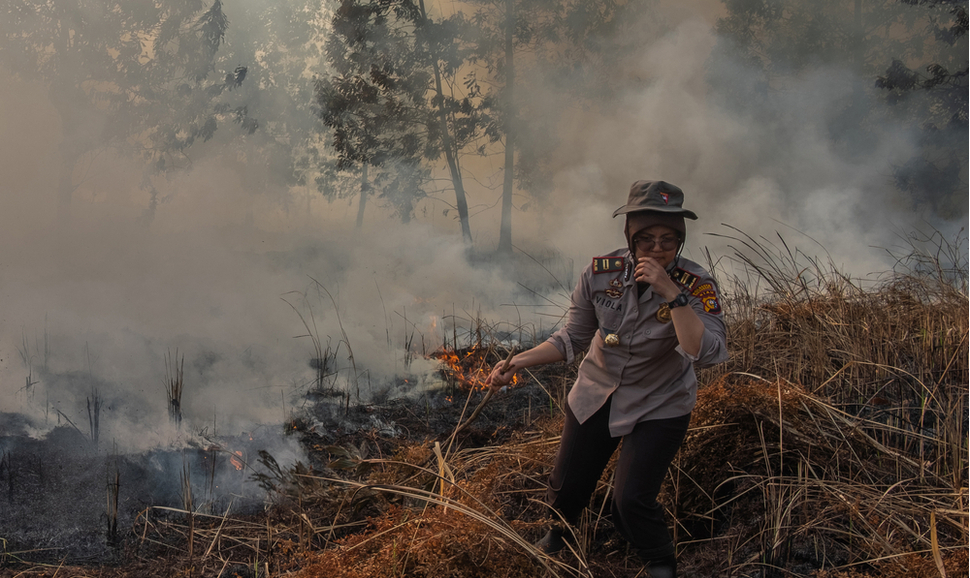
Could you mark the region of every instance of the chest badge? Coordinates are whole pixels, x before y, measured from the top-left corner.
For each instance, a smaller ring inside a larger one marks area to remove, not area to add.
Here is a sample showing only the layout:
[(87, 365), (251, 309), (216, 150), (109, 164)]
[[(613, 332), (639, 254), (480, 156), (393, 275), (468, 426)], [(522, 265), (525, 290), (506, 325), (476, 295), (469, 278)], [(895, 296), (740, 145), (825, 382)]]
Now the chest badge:
[(615, 347), (620, 344), (620, 340), (618, 335), (614, 333), (610, 333), (604, 338), (604, 342), (607, 347)]
[(672, 319), (670, 310), (669, 306), (666, 302), (660, 303), (660, 305), (656, 314), (656, 319), (662, 323), (669, 323)]
[(620, 298), (623, 294), (623, 285), (619, 278), (614, 278), (609, 283), (610, 287), (605, 290), (606, 295), (613, 299)]

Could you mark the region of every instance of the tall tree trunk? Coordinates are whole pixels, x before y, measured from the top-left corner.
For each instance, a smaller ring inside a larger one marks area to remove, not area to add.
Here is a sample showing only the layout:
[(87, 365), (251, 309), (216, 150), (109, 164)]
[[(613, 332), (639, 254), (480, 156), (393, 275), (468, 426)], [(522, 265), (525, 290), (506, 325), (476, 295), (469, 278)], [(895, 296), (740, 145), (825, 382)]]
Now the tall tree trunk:
[(514, 139), (515, 117), (513, 95), (513, 91), (515, 79), (514, 66), (514, 0), (506, 0), (505, 60), (506, 77), (505, 82), (505, 157), (501, 220), (498, 252), (504, 254), (512, 254), (512, 206), (514, 167)]
[(364, 214), (367, 198), (369, 193), (368, 172), (368, 166), (367, 162), (364, 162), (362, 167), (360, 191), (360, 195), (357, 215), (356, 226), (358, 230), (362, 228)]
[(447, 114), (444, 109), (442, 85), (437, 61), (434, 68), (436, 87), (436, 92), (439, 98), (438, 114), (442, 132), (443, 145), (456, 197), (456, 202), (463, 238), (469, 246), (472, 242), (470, 230), (468, 206), (457, 155), (448, 127)]
[[(442, 133), (443, 147), (448, 165), (456, 197), (456, 202), (463, 239), (469, 246), (472, 242), (470, 230), (468, 207), (462, 180), (456, 148), (450, 134), (447, 116), (444, 106), (444, 95), (439, 64), (436, 55), (432, 54), (432, 64), (435, 82), (435, 92), (438, 102), (438, 119)], [(423, 21), (428, 21), (424, 0), (419, 0), (419, 7)]]

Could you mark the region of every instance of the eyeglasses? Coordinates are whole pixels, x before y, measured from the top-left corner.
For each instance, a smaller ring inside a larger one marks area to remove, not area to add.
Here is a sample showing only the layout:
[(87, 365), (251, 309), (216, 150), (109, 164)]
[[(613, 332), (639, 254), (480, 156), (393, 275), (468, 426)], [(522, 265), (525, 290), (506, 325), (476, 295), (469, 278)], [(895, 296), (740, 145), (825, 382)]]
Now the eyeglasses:
[(638, 250), (645, 252), (649, 251), (658, 245), (664, 251), (669, 251), (678, 247), (680, 240), (679, 238), (667, 236), (657, 238), (649, 236), (647, 237), (635, 237), (633, 240)]

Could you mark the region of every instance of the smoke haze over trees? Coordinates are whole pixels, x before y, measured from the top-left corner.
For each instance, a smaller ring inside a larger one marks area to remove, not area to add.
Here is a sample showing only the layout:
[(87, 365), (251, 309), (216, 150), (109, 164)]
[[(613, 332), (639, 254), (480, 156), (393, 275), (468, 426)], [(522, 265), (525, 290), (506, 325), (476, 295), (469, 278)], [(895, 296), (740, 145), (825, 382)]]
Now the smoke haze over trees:
[[(716, 29), (722, 36), (713, 60), (711, 77), (716, 96), (732, 111), (755, 118), (760, 122), (777, 124), (778, 118), (787, 115), (791, 93), (804, 89), (799, 82), (815, 75), (815, 82), (838, 82), (845, 92), (830, 102), (831, 111), (819, 128), (848, 158), (861, 159), (878, 149), (882, 141), (892, 137), (891, 131), (910, 131), (914, 142), (910, 157), (892, 167), (895, 186), (912, 196), (913, 208), (927, 207), (946, 219), (966, 214), (968, 117), (967, 112), (967, 3), (950, 0), (763, 1), (745, 2), (727, 0), (727, 15), (717, 20)], [(881, 189), (887, 183), (872, 183)]]
[[(234, 121), (251, 133), (257, 125), (243, 106), (234, 106), (228, 93), (242, 84), (247, 72), (245, 65), (223, 70), (216, 69), (215, 57), (224, 40), (228, 22), (219, 0), (211, 4), (144, 3), (85, 1), (63, 3), (25, 0), (5, 0), (0, 7), (0, 58), (9, 76), (42, 83), (60, 122), (58, 204), (66, 217), (75, 191), (92, 156), (108, 148), (144, 158), (147, 169), (161, 170), (184, 163), (186, 150), (197, 140), (208, 141), (223, 122)], [(158, 202), (147, 172), (145, 180), (150, 212)]]
[[(545, 202), (560, 169), (555, 157), (574, 144), (570, 118), (593, 122), (623, 106), (626, 96), (663, 80), (629, 70), (629, 65), (685, 21), (658, 2), (477, 0), (445, 6), (405, 0), (390, 3), (355, 0), (317, 4), (294, 0), (274, 4), (203, 2), (169, 6), (164, 2), (114, 4), (97, 1), (53, 3), (36, 0), (4, 0), (0, 57), (8, 76), (43, 84), (60, 123), (58, 199), (65, 211), (98, 150), (143, 158), (146, 211), (154, 211), (162, 194), (151, 176), (163, 171), (188, 167), (199, 158), (215, 154), (247, 176), (241, 180), (252, 195), (275, 189), (280, 200), (313, 186), (328, 200), (357, 196), (360, 221), (368, 190), (403, 221), (432, 209), (455, 221), (470, 244), (472, 215), (499, 213), (499, 251), (511, 252), (513, 204), (525, 210)], [(824, 2), (727, 0), (702, 6), (718, 35), (706, 65), (706, 100), (740, 122), (774, 126), (741, 179), (770, 172), (778, 142), (794, 142), (798, 131), (815, 130), (845, 157), (866, 164), (892, 140), (907, 139), (908, 154), (890, 161), (891, 180), (870, 183), (873, 194), (908, 194), (914, 208), (948, 220), (965, 216), (967, 109), (967, 3), (954, 0), (828, 0)], [(811, 99), (818, 90), (828, 108), (811, 119), (798, 119), (799, 99)], [(235, 121), (243, 131), (216, 131), (221, 125)], [(215, 138), (217, 142), (190, 153), (192, 145)]]
[[(164, 352), (186, 352), (185, 421), (210, 417), (215, 407), (255, 421), (283, 416), (280, 391), (297, 391), (311, 376), (307, 330), (281, 296), (318, 322), (319, 340), (341, 335), (330, 300), (320, 300), (308, 275), (332, 291), (358, 364), (373, 382), (404, 371), (406, 334), (425, 334), (430, 349), (475, 315), (531, 321), (542, 331), (558, 322), (562, 294), (547, 271), (555, 260), (557, 281), (565, 283), (590, 257), (622, 246), (622, 224), (609, 218), (636, 179), (659, 178), (681, 185), (700, 220), (689, 229), (687, 256), (703, 261), (702, 245), (717, 255), (729, 250), (724, 239), (704, 235), (726, 223), (758, 236), (781, 230), (859, 275), (882, 271), (894, 261), (882, 250), (921, 227), (937, 228), (948, 239), (964, 240), (967, 211), (966, 2), (891, 0), (741, 2), (597, 1), (341, 2), (136, 2), (0, 0), (0, 89), (3, 192), (0, 196), (0, 241), (12, 248), (1, 260), (0, 371), (8, 408), (33, 407), (20, 390), (50, 332), (50, 371), (64, 375), (89, 367), (106, 399), (122, 390), (163, 408)], [(537, 256), (513, 272), (468, 263), (468, 244), (477, 252)], [(63, 412), (76, 399), (65, 379), (51, 377), (39, 387), (59, 388)], [(117, 417), (104, 416), (102, 438), (108, 440)]]

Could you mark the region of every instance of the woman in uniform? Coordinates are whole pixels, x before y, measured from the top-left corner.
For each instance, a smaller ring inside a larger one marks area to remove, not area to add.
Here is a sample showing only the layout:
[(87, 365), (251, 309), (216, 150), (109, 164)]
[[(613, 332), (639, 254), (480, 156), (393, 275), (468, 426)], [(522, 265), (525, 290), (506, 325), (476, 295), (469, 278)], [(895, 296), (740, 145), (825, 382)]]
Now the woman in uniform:
[[(613, 453), (623, 440), (615, 472), (612, 511), (614, 525), (643, 561), (653, 578), (676, 577), (675, 549), (665, 522), (663, 508), (656, 500), (669, 465), (683, 441), (696, 400), (697, 384), (694, 368), (712, 365), (727, 360), (726, 336), (717, 285), (709, 273), (698, 264), (680, 256), (686, 237), (685, 219), (697, 219), (694, 213), (683, 208), (683, 190), (663, 181), (638, 181), (632, 185), (627, 203), (612, 216), (625, 215), (626, 247), (594, 259), (584, 270), (573, 293), (566, 323), (544, 343), (514, 356), (508, 364), (498, 363), (486, 381), (495, 388), (510, 383), (515, 373), (524, 368), (560, 361), (570, 362), (588, 349), (567, 399), (563, 432), (553, 471), (548, 480), (547, 501), (568, 524), (576, 525)], [(549, 554), (561, 551), (570, 535), (566, 527), (556, 525), (536, 545)]]

